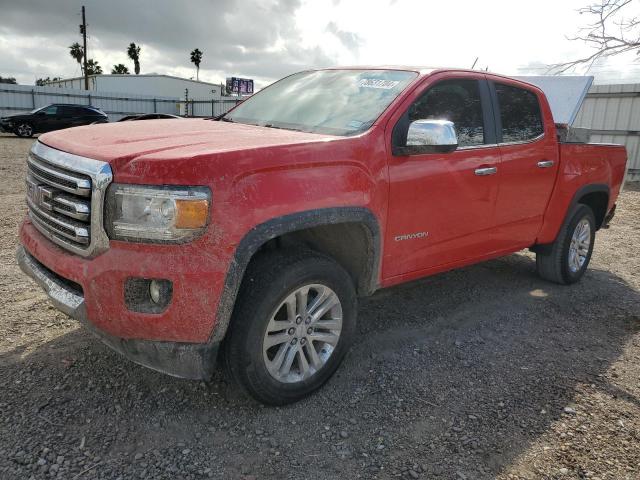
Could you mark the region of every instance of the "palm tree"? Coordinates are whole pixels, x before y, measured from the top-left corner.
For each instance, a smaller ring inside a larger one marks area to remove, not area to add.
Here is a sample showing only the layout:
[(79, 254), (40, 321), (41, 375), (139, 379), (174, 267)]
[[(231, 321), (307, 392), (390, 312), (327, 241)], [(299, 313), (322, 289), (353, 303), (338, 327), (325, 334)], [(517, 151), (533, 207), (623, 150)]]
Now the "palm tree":
[(123, 64), (118, 64), (113, 66), (111, 73), (114, 74), (128, 74), (130, 73), (127, 67)]
[(130, 44), (127, 50), (127, 54), (130, 59), (134, 62), (134, 71), (137, 76), (140, 72), (140, 52), (141, 48), (134, 43), (130, 43)]
[(191, 52), (190, 57), (191, 62), (194, 63), (197, 69), (197, 73), (196, 77), (198, 81), (199, 79), (199, 68), (202, 58), (203, 54), (204, 53), (197, 48)]
[(102, 69), (98, 62), (93, 59), (88, 59), (87, 62), (87, 75), (99, 75), (103, 73)]
[(79, 65), (82, 72), (82, 61), (84, 54), (83, 48), (82, 47), (79, 43), (75, 42), (71, 46), (67, 47), (69, 48), (71, 57), (75, 59)]

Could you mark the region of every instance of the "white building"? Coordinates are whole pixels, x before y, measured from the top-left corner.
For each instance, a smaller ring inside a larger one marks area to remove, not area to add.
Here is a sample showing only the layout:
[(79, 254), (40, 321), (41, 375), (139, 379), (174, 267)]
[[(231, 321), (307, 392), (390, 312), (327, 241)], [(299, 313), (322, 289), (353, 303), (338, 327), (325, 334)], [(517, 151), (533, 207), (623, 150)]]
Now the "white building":
[[(218, 100), (222, 98), (221, 93), (224, 85), (159, 74), (102, 74), (89, 76), (89, 90), (104, 92), (114, 92), (163, 97), (174, 97), (184, 99), (188, 89), (188, 99), (205, 100)], [(50, 82), (46, 85), (63, 88), (84, 89), (84, 77), (77, 77)]]

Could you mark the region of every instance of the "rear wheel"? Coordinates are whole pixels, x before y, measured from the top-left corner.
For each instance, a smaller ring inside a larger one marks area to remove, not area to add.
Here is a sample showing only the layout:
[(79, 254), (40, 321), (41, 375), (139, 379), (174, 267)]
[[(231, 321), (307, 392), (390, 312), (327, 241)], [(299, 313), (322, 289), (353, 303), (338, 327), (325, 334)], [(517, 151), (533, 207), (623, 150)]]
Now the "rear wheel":
[(18, 124), (16, 128), (15, 129), (15, 134), (20, 137), (32, 137), (34, 132), (33, 133), (33, 128), (29, 123), (25, 122)]
[(297, 401), (317, 389), (328, 380), (337, 369), (353, 340), (356, 322), (356, 296), (351, 278), (343, 268), (330, 258), (313, 252), (305, 251), (292, 254), (276, 252), (264, 255), (252, 262), (245, 277), (225, 346), (225, 362), (232, 376), (256, 399), (267, 404), (280, 405)]
[(536, 253), (537, 271), (542, 278), (559, 284), (569, 284), (577, 282), (584, 274), (590, 261), (595, 241), (595, 217), (591, 208), (580, 203), (572, 211), (567, 221), (560, 231), (556, 240), (547, 251), (540, 251)]

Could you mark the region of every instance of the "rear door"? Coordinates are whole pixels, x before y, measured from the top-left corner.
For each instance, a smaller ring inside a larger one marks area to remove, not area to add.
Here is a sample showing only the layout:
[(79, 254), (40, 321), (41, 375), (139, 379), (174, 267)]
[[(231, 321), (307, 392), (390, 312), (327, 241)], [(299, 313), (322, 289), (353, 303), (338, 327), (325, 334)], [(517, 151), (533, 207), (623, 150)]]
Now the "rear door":
[(104, 121), (104, 117), (96, 110), (92, 108), (86, 107), (76, 107), (78, 112), (78, 116), (75, 121), (74, 126), (79, 125), (87, 125), (97, 121)]
[(390, 148), (388, 161), (390, 185), (383, 274), (387, 278), (483, 256), (492, 251), (492, 231), (494, 227), (494, 211), (498, 187), (499, 151), (496, 141), (490, 93), (483, 74), (447, 74), (433, 77), (424, 88), (411, 95), (409, 104), (401, 107), (401, 116), (391, 120), (396, 138), (398, 128), (408, 128), (409, 123), (416, 120), (433, 119), (453, 121), (458, 137), (459, 147), (451, 153), (435, 153), (406, 156), (393, 156)]
[(496, 208), (496, 246), (500, 249), (523, 248), (533, 243), (542, 224), (543, 218), (555, 181), (558, 169), (558, 151), (552, 115), (542, 93), (536, 88), (528, 88), (517, 82), (512, 82), (506, 79), (495, 80), (490, 82), (496, 116), (497, 134), (501, 156), (498, 194)]
[(85, 124), (84, 119), (86, 113), (85, 109), (81, 107), (71, 106), (62, 106), (61, 109), (60, 120), (60, 124), (59, 128), (66, 128), (83, 125)]

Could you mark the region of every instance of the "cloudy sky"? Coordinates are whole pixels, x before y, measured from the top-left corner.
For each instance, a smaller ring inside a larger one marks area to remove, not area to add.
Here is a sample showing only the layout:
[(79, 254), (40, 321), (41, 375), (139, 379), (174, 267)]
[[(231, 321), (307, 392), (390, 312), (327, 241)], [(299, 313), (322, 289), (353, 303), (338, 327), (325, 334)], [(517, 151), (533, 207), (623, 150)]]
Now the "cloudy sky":
[[(583, 43), (568, 40), (587, 19), (576, 10), (595, 0), (449, 0), (443, 1), (407, 0), (193, 0), (186, 2), (163, 0), (0, 0), (0, 75), (16, 77), (20, 84), (33, 84), (36, 78), (51, 76), (71, 77), (80, 75), (78, 64), (68, 55), (68, 45), (79, 40), (80, 6), (86, 4), (89, 38), (89, 57), (97, 59), (107, 74), (115, 63), (124, 63), (133, 72), (133, 65), (126, 55), (126, 46), (133, 41), (142, 47), (141, 73), (160, 73), (188, 77), (195, 77), (195, 69), (189, 61), (189, 52), (196, 47), (204, 52), (200, 80), (219, 82), (232, 75), (254, 78), (262, 86), (285, 75), (305, 68), (343, 64), (401, 64), (468, 67), (479, 57), (477, 67), (508, 74), (544, 74), (545, 65), (585, 56), (590, 51)], [(640, 81), (640, 65), (633, 54), (600, 63), (590, 70), (599, 83)], [(631, 7), (639, 10), (640, 0)]]

